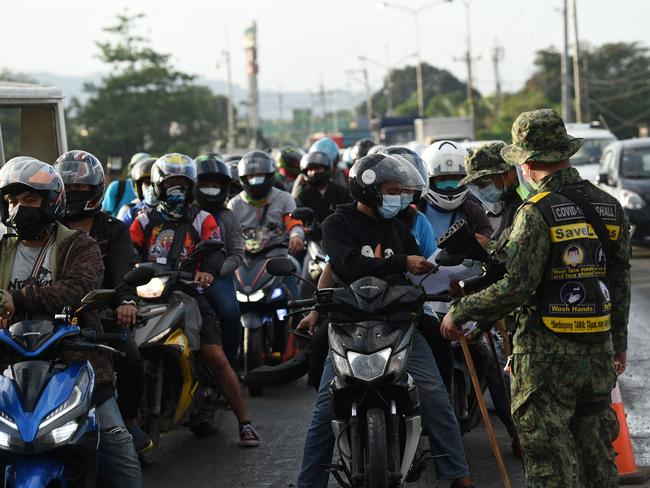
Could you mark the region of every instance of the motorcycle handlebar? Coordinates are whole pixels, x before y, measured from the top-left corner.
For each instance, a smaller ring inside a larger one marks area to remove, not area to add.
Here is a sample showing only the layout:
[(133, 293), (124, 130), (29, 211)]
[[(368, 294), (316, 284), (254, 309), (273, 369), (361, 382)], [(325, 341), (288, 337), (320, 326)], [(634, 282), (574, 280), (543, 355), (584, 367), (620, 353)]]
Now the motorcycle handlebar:
[(311, 298), (312, 299), (302, 299), (298, 300), (288, 301), (287, 306), (287, 307), (291, 309), (298, 308), (312, 307), (313, 306), (317, 303), (315, 299)]
[(426, 294), (425, 297), (425, 301), (445, 302), (449, 302), (453, 300), (452, 296), (448, 294)]
[(80, 335), (85, 339), (91, 342), (108, 343), (119, 344), (126, 343), (128, 339), (128, 335), (125, 333), (99, 333), (94, 330), (90, 329), (85, 329), (80, 331)]

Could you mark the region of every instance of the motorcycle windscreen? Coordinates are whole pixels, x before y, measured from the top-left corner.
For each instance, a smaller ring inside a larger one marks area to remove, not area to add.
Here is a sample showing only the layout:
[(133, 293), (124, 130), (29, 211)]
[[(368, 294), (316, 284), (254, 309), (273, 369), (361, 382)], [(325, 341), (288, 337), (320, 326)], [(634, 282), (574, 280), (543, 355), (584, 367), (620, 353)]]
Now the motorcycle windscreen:
[(368, 355), (387, 348), (390, 348), (396, 351), (398, 346), (402, 343), (404, 336), (409, 333), (411, 322), (407, 321), (400, 324), (389, 323), (382, 321), (366, 321), (368, 322), (350, 323), (330, 323), (328, 334), (330, 347), (340, 355), (346, 357), (347, 351), (353, 351), (357, 353)]

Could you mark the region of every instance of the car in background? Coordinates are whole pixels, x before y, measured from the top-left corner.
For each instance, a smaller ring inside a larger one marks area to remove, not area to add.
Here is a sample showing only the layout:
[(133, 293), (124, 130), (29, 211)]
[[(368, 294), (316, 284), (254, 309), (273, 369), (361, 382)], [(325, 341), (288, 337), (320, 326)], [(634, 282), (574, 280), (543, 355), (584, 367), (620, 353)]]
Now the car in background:
[(635, 245), (650, 245), (650, 138), (639, 138), (614, 142), (606, 147), (600, 162), (598, 180), (598, 185), (619, 200), (630, 220), (632, 241)]
[(598, 178), (599, 162), (606, 146), (617, 140), (616, 136), (611, 132), (603, 127), (599, 122), (595, 121), (590, 123), (567, 123), (566, 126), (567, 133), (571, 136), (584, 139), (584, 143), (577, 153), (570, 158), (571, 163), (578, 171), (583, 179), (595, 182)]

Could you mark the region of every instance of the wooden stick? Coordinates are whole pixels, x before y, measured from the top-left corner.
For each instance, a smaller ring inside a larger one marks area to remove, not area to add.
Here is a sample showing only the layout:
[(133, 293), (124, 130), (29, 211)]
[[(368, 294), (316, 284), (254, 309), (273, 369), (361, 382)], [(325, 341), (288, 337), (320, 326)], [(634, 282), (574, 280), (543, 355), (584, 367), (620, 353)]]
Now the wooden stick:
[(461, 345), (468, 368), (474, 389), (491, 445), (503, 482), (505, 488), (511, 488), (510, 480), (502, 457), (498, 446), (496, 437), (485, 403), (482, 390), (479, 383), (475, 367), (466, 338), (463, 334), (460, 338)]

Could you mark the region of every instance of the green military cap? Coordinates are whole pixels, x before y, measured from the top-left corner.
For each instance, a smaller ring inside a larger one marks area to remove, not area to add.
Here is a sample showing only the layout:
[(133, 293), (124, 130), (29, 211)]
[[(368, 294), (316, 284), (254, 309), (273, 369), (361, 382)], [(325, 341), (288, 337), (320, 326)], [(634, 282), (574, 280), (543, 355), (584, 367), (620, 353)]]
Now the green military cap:
[(465, 160), (467, 176), (460, 181), (460, 185), (465, 185), (473, 181), (482, 177), (506, 172), (512, 165), (508, 164), (502, 157), (500, 152), (506, 145), (503, 141), (487, 143), (468, 149)]
[(563, 121), (556, 111), (552, 109), (539, 109), (520, 114), (512, 125), (512, 143), (501, 150), (501, 155), (505, 161), (514, 165), (520, 165), (530, 161), (545, 163), (553, 163), (565, 160), (577, 152), (583, 143), (583, 139), (571, 137), (567, 133)]

